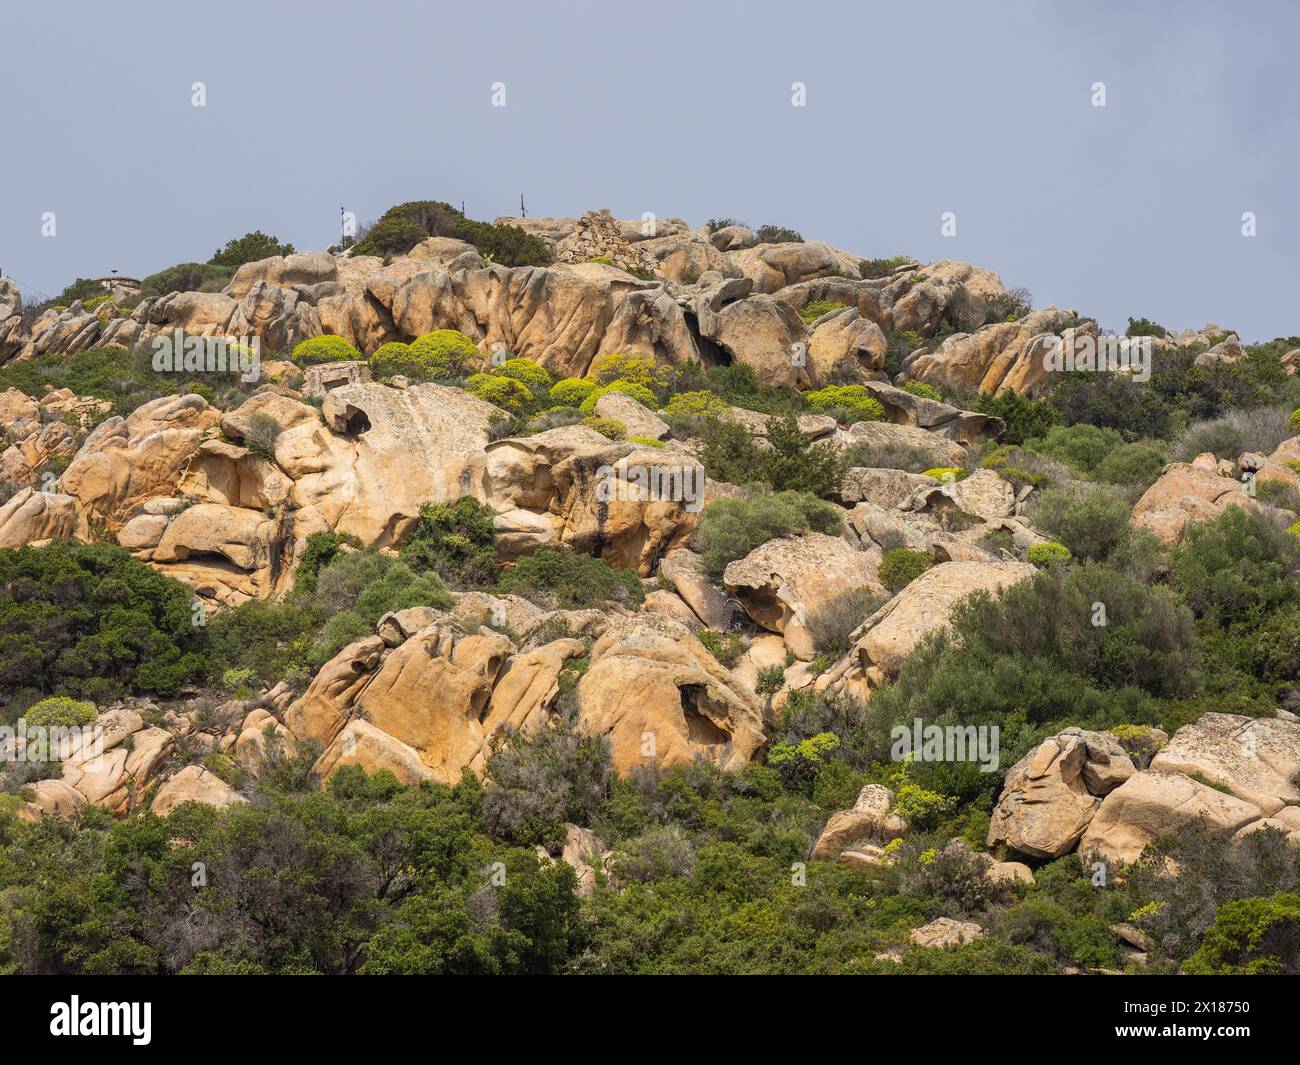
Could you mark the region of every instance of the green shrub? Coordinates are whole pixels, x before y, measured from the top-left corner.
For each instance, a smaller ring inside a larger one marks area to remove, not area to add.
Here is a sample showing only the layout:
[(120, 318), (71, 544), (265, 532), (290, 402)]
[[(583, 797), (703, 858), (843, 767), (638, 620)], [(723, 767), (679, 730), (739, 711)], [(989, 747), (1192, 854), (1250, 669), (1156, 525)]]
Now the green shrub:
[(602, 559), (576, 553), (566, 548), (540, 548), (532, 554), (521, 558), (500, 577), (497, 588), (501, 594), (517, 594), (544, 604), (552, 604), (561, 609), (576, 609), (600, 606), (613, 602), (622, 602), (635, 606), (644, 601), (644, 590), (635, 572), (615, 569)]
[(637, 444), (644, 447), (661, 448), (665, 447), (665, 442), (654, 437), (642, 436), (632, 436), (627, 438), (628, 442)]
[(755, 689), (758, 694), (774, 694), (780, 690), (785, 680), (785, 667), (779, 663), (760, 670), (757, 676)]
[(370, 356), (369, 366), (375, 377), (382, 380), (405, 374), (415, 365), (410, 352), (410, 345), (404, 342), (390, 341), (379, 346)]
[(810, 406), (820, 413), (829, 414), (845, 424), (863, 421), (883, 421), (885, 416), (884, 408), (865, 386), (859, 385), (833, 386), (808, 392), (806, 398)]
[(93, 704), (63, 696), (53, 696), (41, 700), (28, 709), (23, 716), (28, 727), (41, 727), (78, 728), (89, 724), (97, 718), (97, 711)]
[(1300, 408), (1296, 408), (1289, 416), (1287, 424), (1289, 429), (1294, 432), (1300, 433)]
[(256, 230), (241, 237), (228, 241), (224, 247), (215, 253), (208, 264), (234, 270), (242, 265), (276, 256), (286, 256), (294, 254), (294, 246), (290, 244), (282, 244), (275, 238)]
[(185, 585), (163, 575), (116, 546), (55, 541), (45, 546), (0, 550), (0, 699), (11, 706), (54, 691), (98, 703), (110, 701), (132, 691), (169, 697), (204, 672), (204, 629), (192, 623), (194, 595)]
[(702, 553), (705, 569), (714, 577), (721, 576), (728, 563), (744, 557), (755, 549), (773, 538), (815, 532), (837, 535), (842, 531), (841, 519), (836, 508), (806, 493), (787, 491), (761, 497), (718, 499), (704, 508), (694, 535), (694, 546)]
[(1184, 973), (1194, 975), (1300, 975), (1300, 896), (1293, 894), (1279, 894), (1272, 897), (1229, 901), (1220, 906), (1200, 946), (1181, 968)]
[(796, 243), (804, 241), (802, 236), (796, 231), (787, 227), (764, 224), (754, 231), (757, 243)]
[(909, 257), (901, 255), (883, 259), (864, 259), (859, 262), (859, 274), (862, 279), (875, 279), (891, 276), (896, 269), (912, 261)]
[(355, 347), (342, 337), (327, 334), (309, 338), (299, 342), (293, 349), (292, 358), (299, 363), (312, 364), (358, 360), (362, 359), (362, 355)]
[(1034, 450), (1064, 462), (1077, 472), (1086, 475), (1091, 474), (1102, 461), (1125, 445), (1124, 437), (1115, 430), (1083, 424), (1068, 426), (1056, 426), (1050, 429), (1044, 438), (1033, 442)]
[(314, 601), (310, 606), (318, 615), (328, 617), (309, 655), (309, 664), (318, 669), (351, 641), (374, 633), (377, 622), (385, 613), (417, 606), (427, 606), (444, 609), (450, 608), (454, 602), (437, 575), (431, 572), (416, 574), (405, 563), (380, 554), (372, 548), (339, 556), (319, 573)]
[(838, 658), (848, 651), (850, 634), (883, 604), (881, 594), (869, 587), (859, 587), (840, 592), (809, 609), (807, 626), (817, 649), (829, 658)]
[(244, 439), (244, 444), (252, 453), (270, 461), (274, 461), (276, 442), (282, 430), (275, 418), (263, 412), (256, 412), (249, 418), (249, 426)]
[(722, 633), (707, 629), (696, 634), (699, 640), (720, 664), (727, 668), (734, 667), (746, 650), (743, 640), (735, 633)]
[(467, 382), (468, 390), (478, 398), (516, 414), (521, 413), (532, 399), (532, 394), (524, 384), (516, 379), (480, 373), (470, 377)]
[(492, 508), (467, 496), (450, 505), (428, 503), (421, 507), (419, 519), (399, 554), (400, 560), (416, 572), (431, 571), (454, 588), (484, 586), (494, 581), (498, 572), (494, 522), (495, 514)]
[(182, 263), (147, 276), (141, 280), (140, 299), (156, 298), (175, 292), (201, 291), (211, 293), (218, 292), (228, 284), (233, 274), (233, 270), (224, 266), (196, 263)]
[(1129, 317), (1125, 336), (1130, 337), (1141, 337), (1146, 336), (1162, 338), (1167, 337), (1167, 330), (1153, 321), (1145, 318), (1136, 318)]
[(634, 353), (612, 353), (597, 358), (592, 364), (587, 375), (599, 385), (608, 385), (618, 382), (627, 382), (639, 385), (653, 392), (659, 392), (671, 386), (676, 376), (674, 367), (653, 355)]
[(728, 409), (728, 405), (711, 391), (701, 390), (681, 393), (672, 396), (663, 409), (664, 416), (669, 418), (678, 417), (687, 418), (710, 415), (717, 415)]
[(964, 478), (969, 473), (965, 469), (953, 467), (936, 467), (923, 471), (923, 475), (933, 478), (943, 483), (954, 483)]
[(1102, 459), (1092, 473), (1099, 482), (1120, 485), (1132, 485), (1144, 488), (1148, 487), (1158, 479), (1167, 462), (1163, 449), (1154, 445), (1139, 443), (1131, 443), (1122, 446)]
[(598, 387), (595, 381), (582, 378), (567, 378), (558, 382), (550, 388), (549, 397), (551, 402), (559, 406), (578, 408)]
[(482, 360), (479, 350), (472, 340), (457, 329), (438, 329), (422, 335), (409, 344), (409, 367), (400, 371), (415, 380), (434, 380), (458, 377), (467, 370), (478, 366)]
[(353, 254), (387, 256), (406, 254), (417, 244), (432, 236), (452, 237), (473, 244), (487, 260), (505, 266), (548, 265), (552, 258), (544, 240), (513, 225), (487, 223), (470, 219), (444, 201), (421, 200), (395, 205), (387, 210), (374, 225), (367, 228), (353, 246)]
[(919, 381), (907, 381), (901, 386), (904, 391), (916, 396), (942, 402), (942, 397), (938, 390), (926, 383)]
[(934, 560), (928, 553), (902, 547), (898, 547), (885, 552), (879, 570), (879, 580), (892, 592), (896, 593), (927, 570), (934, 564)]
[(614, 419), (590, 416), (583, 419), (581, 423), (584, 427), (591, 429), (612, 440), (623, 440), (626, 436), (626, 428), (623, 422)]
[(1070, 563), (1073, 557), (1069, 549), (1062, 544), (1050, 541), (1043, 543), (1037, 543), (1030, 546), (1027, 552), (1027, 559), (1030, 563), (1040, 567)]
[(1005, 428), (999, 439), (1006, 443), (1021, 444), (1029, 440), (1045, 436), (1053, 426), (1060, 422), (1060, 414), (1048, 401), (1031, 399), (1010, 390), (996, 395), (980, 394), (971, 406), (973, 410), (999, 419), (1005, 423)]
[(551, 386), (551, 375), (547, 370), (531, 360), (525, 358), (515, 357), (506, 360), (493, 371), (498, 376), (512, 378), (521, 382), (535, 395), (547, 392)]
[(1067, 488), (1048, 488), (1040, 494), (1030, 516), (1034, 524), (1052, 535), (1078, 558), (1086, 560), (1105, 559), (1128, 538), (1130, 511), (1128, 503), (1112, 489), (1081, 484)]
[(812, 301), (805, 305), (799, 313), (806, 326), (810, 325), (819, 318), (834, 311), (845, 309), (847, 305), (822, 299)]

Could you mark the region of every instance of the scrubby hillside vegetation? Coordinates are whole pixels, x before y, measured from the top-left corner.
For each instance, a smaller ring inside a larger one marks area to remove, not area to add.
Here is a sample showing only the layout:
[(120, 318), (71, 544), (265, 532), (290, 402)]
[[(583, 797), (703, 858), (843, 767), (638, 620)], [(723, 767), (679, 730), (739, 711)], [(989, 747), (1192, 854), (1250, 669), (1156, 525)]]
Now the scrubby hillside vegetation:
[[(343, 247), (303, 254), (258, 231), (122, 290), (83, 281), (36, 309), (0, 282), (0, 972), (35, 973), (1300, 973), (1300, 337), (1249, 345), (1215, 324), (1178, 333), (1141, 318), (1127, 324), (1149, 366), (1054, 368), (1050, 345), (1107, 335), (1079, 311), (1044, 308), (978, 266), (855, 255), (776, 225), (643, 219), (469, 219), (448, 204), (424, 200), (395, 206)], [(54, 726), (83, 730), (57, 750), (31, 737)]]

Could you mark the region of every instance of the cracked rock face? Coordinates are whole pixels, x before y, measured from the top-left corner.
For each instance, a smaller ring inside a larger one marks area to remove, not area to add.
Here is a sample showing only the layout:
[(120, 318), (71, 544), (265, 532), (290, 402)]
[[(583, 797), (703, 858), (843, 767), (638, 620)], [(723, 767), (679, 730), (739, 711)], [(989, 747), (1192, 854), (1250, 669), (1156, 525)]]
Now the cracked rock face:
[(1045, 740), (1018, 762), (1006, 774), (1003, 792), (992, 815), (988, 836), (989, 847), (1004, 845), (1031, 858), (1052, 859), (1070, 852), (1089, 826), (1103, 797), (1133, 775), (1137, 771), (1117, 740), (1107, 734), (1071, 729)]

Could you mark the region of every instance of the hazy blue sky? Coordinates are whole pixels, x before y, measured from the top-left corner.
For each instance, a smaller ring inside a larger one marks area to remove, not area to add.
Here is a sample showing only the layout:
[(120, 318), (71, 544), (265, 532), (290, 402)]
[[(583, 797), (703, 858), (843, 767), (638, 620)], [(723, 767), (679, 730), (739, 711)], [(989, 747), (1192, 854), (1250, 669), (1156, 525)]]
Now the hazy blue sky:
[[(533, 215), (571, 215), (606, 205), (623, 218), (649, 211), (698, 224), (716, 215), (789, 226), (864, 256), (960, 257), (998, 271), (1006, 284), (1028, 286), (1039, 306), (1075, 307), (1114, 328), (1141, 314), (1178, 329), (1214, 320), (1253, 340), (1300, 333), (1296, 270), (1300, 263), (1299, 6), (1287, 3), (773, 2), (392, 2), (40, 3), (6, 7), (0, 65), (5, 135), (0, 181), (0, 268), (26, 285), (53, 294), (79, 275), (146, 274), (180, 261), (206, 260), (223, 241), (258, 227), (309, 251), (336, 240), (341, 204), (366, 221), (407, 198), (443, 198), (484, 219), (515, 212), (522, 191)], [(939, 236), (943, 211), (957, 212), (957, 237)], [(807, 83), (807, 107), (791, 107), (791, 82)], [(1256, 212), (1258, 236), (1241, 237), (1242, 212)], [(41, 237), (41, 214), (56, 212), (57, 237)], [(505, 82), (507, 107), (491, 107), (490, 85)], [(1107, 107), (1091, 107), (1091, 84), (1106, 83)], [(191, 107), (193, 82), (206, 82), (207, 107)]]

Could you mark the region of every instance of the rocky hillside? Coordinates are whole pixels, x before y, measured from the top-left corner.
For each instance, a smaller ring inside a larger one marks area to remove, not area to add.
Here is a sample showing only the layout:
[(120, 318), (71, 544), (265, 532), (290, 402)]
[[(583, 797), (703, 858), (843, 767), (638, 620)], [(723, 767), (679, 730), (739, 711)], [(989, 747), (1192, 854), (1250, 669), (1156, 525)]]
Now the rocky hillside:
[[(0, 786), (0, 970), (70, 972), (1164, 972), (1299, 971), (1300, 734), (1300, 339), (1249, 345), (1215, 325), (1179, 333), (1132, 319), (1125, 340), (1146, 344), (1150, 371), (1054, 365), (1053, 347), (1106, 335), (1077, 310), (1038, 309), (989, 271), (963, 263), (865, 258), (775, 227), (610, 217), (478, 221), (427, 201), (397, 206), (347, 249), (172, 268), (132, 286), (25, 311), (14, 285), (0, 278)], [(51, 725), (79, 730), (55, 750), (32, 739)]]

